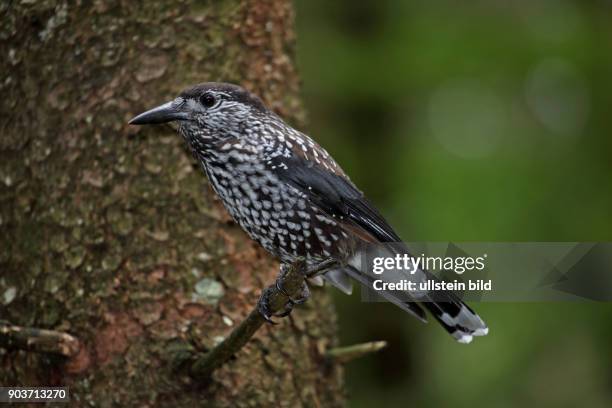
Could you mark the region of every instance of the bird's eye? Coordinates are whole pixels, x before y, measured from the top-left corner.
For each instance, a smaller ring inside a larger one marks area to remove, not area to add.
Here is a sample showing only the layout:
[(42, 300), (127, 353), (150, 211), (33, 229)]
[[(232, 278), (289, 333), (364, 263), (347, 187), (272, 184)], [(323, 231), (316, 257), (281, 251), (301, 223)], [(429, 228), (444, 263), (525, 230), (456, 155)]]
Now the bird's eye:
[(215, 105), (216, 101), (215, 97), (207, 92), (200, 97), (200, 101), (204, 107), (209, 108)]

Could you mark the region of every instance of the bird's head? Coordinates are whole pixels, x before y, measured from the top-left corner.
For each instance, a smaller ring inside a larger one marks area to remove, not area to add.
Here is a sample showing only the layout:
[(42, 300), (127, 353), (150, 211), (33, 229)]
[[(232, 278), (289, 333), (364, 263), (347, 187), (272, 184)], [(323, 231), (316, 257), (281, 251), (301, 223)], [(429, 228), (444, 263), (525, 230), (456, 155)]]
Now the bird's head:
[(190, 138), (221, 139), (232, 134), (239, 134), (251, 120), (269, 112), (259, 98), (237, 85), (213, 82), (200, 84), (185, 90), (175, 99), (138, 115), (129, 121), (130, 124), (139, 125), (178, 122), (180, 131)]

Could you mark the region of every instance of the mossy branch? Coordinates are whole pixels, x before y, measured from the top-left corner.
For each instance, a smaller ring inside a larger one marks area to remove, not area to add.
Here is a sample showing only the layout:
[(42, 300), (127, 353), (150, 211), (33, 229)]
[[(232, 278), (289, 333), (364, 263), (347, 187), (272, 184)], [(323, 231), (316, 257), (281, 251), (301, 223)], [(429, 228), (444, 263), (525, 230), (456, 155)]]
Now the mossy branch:
[(339, 363), (345, 363), (372, 353), (378, 352), (387, 346), (386, 341), (376, 341), (372, 342), (368, 342), (349, 346), (333, 348), (327, 351), (325, 355), (328, 359), (333, 360)]
[(51, 330), (28, 327), (24, 327), (13, 325), (5, 321), (0, 321), (0, 347), (8, 349), (16, 349), (42, 353), (48, 353), (61, 355), (67, 357), (71, 357), (76, 355), (80, 348), (80, 343), (77, 338), (67, 333)]
[[(198, 353), (190, 359), (187, 369), (190, 375), (195, 378), (206, 379), (218, 368), (224, 364), (244, 346), (253, 336), (260, 327), (266, 322), (256, 306), (244, 320), (231, 332), (229, 336), (207, 353)], [(288, 269), (283, 279), (283, 288), (285, 293), (279, 291), (275, 284), (265, 288), (264, 293), (267, 297), (271, 314), (275, 314), (284, 310), (289, 298), (298, 298), (301, 294), (305, 277), (303, 262), (298, 262)]]

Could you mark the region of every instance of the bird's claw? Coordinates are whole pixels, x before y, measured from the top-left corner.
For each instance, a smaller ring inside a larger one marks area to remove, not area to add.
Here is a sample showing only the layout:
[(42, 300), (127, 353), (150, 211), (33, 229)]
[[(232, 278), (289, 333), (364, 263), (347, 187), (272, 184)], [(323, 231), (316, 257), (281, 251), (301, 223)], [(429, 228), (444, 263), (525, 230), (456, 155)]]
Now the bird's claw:
[(265, 321), (269, 323), (274, 325), (279, 324), (271, 318), (273, 317), (278, 317), (280, 318), (288, 316), (293, 310), (293, 306), (297, 303), (290, 299), (285, 303), (284, 310), (274, 313), (270, 310), (269, 299), (270, 295), (273, 293), (274, 289), (270, 288), (266, 288), (262, 294), (258, 302), (258, 311)]
[(290, 301), (289, 301), (285, 304), (284, 308), (286, 309), (281, 312), (275, 314), (274, 316), (277, 317), (281, 318), (290, 315), (293, 309), (294, 304)]
[(273, 314), (270, 309), (269, 301), (269, 297), (273, 292), (273, 288), (266, 288), (263, 292), (258, 302), (258, 311), (265, 321), (271, 324), (278, 324), (272, 318)]
[(310, 290), (305, 280), (303, 283), (302, 289), (300, 297), (296, 298), (292, 297), (284, 288), (282, 284), (283, 279), (284, 275), (281, 274), (275, 283), (276, 289), (288, 298), (288, 304), (294, 305), (298, 305), (302, 304), (306, 302), (310, 296)]
[[(310, 295), (310, 291), (306, 282), (304, 280), (299, 298), (294, 298), (284, 289), (283, 284), (285, 278), (289, 267), (289, 265), (281, 265), (280, 272), (273, 288), (271, 287), (265, 289), (260, 298), (258, 304), (258, 310), (262, 317), (270, 324), (278, 324), (271, 317), (287, 317), (292, 311), (294, 306), (302, 304), (306, 302)], [(273, 294), (275, 290), (281, 293), (288, 298), (283, 310), (274, 314), (270, 309), (269, 297)]]

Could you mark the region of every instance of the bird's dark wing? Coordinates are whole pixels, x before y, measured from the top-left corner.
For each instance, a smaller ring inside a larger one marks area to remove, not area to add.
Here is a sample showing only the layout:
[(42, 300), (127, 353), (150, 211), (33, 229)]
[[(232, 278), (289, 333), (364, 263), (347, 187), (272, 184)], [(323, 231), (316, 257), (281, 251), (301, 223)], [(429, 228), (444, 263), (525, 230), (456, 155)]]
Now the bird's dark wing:
[[(330, 157), (326, 157), (322, 160), (313, 160), (313, 156), (308, 156), (308, 147), (301, 150), (294, 149), (289, 157), (279, 156), (275, 167), (277, 176), (283, 181), (307, 195), (308, 199), (329, 215), (335, 215), (336, 220), (340, 217), (345, 217), (350, 224), (348, 229), (354, 230), (354, 226), (366, 234), (358, 235), (368, 235), (381, 242), (401, 242), (400, 238), (375, 208), (354, 185)], [(422, 303), (451, 335), (460, 342), (467, 343), (471, 341), (473, 336), (487, 335), (488, 330), (486, 324), (464, 303), (451, 292), (438, 293), (440, 300), (429, 299)], [(426, 318), (424, 311), (406, 292), (403, 297), (392, 291), (380, 292), (383, 297), (424, 322)], [(366, 287), (372, 287), (373, 278), (349, 265), (341, 270)], [(311, 149), (315, 149), (326, 154), (319, 146), (309, 145)], [(421, 272), (430, 279), (434, 276), (425, 271)], [(347, 225), (346, 219), (343, 224), (346, 229)]]
[(341, 171), (332, 171), (331, 167), (326, 168), (312, 159), (300, 154), (295, 154), (290, 157), (280, 157), (276, 159), (285, 164), (279, 166), (277, 161), (275, 168), (276, 173), (279, 179), (292, 186), (307, 195), (310, 201), (329, 215), (334, 215), (337, 220), (341, 217), (357, 226), (380, 242), (398, 242), (402, 240), (376, 209)]
[[(401, 242), (400, 238), (377, 210), (363, 195), (330, 157), (319, 146), (310, 144), (310, 149), (318, 149), (318, 161), (317, 155), (311, 154), (309, 149), (295, 150), (289, 157), (283, 156), (277, 156), (271, 163), (274, 170), (279, 179), (305, 194), (311, 202), (325, 213), (334, 217), (344, 228), (369, 242)], [(399, 296), (391, 291), (383, 291), (382, 296), (402, 309), (410, 313), (423, 322), (427, 321), (424, 310), (413, 301)], [(373, 283), (373, 278), (347, 264), (340, 270), (366, 287), (371, 288)]]
[[(277, 157), (273, 166), (279, 179), (307, 195), (310, 201), (324, 212), (338, 220), (345, 229), (363, 238), (368, 242), (401, 242), (400, 238), (377, 210), (364, 196), (336, 165), (325, 167), (322, 163), (302, 154), (297, 154), (290, 157)], [(422, 321), (427, 322), (424, 310), (418, 306), (415, 302), (399, 297), (391, 291), (383, 291), (382, 296)], [(366, 287), (372, 288), (373, 278), (348, 265), (339, 270)]]

